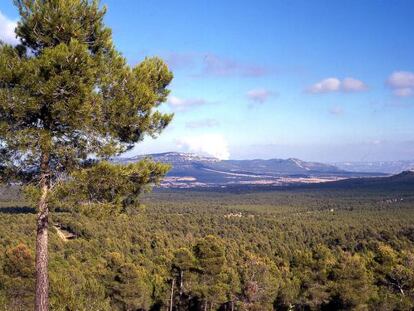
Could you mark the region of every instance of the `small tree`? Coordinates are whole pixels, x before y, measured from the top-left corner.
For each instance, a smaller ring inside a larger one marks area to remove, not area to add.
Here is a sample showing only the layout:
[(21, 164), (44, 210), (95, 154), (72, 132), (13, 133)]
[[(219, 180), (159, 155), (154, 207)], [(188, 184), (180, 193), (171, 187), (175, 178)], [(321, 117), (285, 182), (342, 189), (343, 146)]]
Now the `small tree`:
[[(191, 251), (187, 248), (180, 248), (174, 252), (174, 256), (172, 262), (172, 273), (173, 277), (172, 288), (172, 293), (174, 293), (174, 284), (177, 284), (178, 289), (179, 299), (178, 303), (180, 307), (183, 302), (183, 296), (185, 293), (185, 279), (188, 284), (191, 277), (187, 276), (191, 270), (195, 268), (196, 260), (194, 256)], [(169, 306), (172, 308), (172, 305)]]
[(29, 248), (24, 244), (20, 244), (16, 246), (8, 249), (4, 253), (4, 259), (3, 272), (0, 277), (0, 282), (6, 293), (7, 302), (3, 302), (5, 305), (5, 310), (27, 310), (33, 302), (33, 288), (34, 284), (33, 280), (34, 272), (34, 258)]
[(225, 277), (224, 273), (226, 267), (225, 248), (221, 239), (212, 235), (209, 235), (204, 238), (199, 240), (196, 244), (193, 249), (200, 276), (198, 286), (196, 286), (195, 291), (203, 300), (204, 309), (207, 310), (208, 304), (210, 304), (210, 310), (214, 304), (221, 304), (226, 302), (226, 293), (228, 290), (228, 285), (224, 283)]
[[(167, 87), (173, 75), (159, 58), (149, 58), (132, 68), (114, 47), (111, 38), (111, 31), (103, 23), (105, 9), (100, 9), (98, 0), (14, 0), (21, 18), (15, 31), (21, 43), (15, 46), (0, 43), (0, 151), (2, 176), (12, 177), (28, 184), (35, 185), (39, 191), (37, 197), (36, 277), (36, 310), (48, 310), (48, 220), (51, 195), (59, 180), (70, 180), (69, 175), (82, 169), (91, 157), (96, 160), (105, 159), (124, 152), (148, 135), (155, 136), (163, 130), (172, 119), (172, 115), (160, 113), (154, 109), (167, 99), (168, 92)], [(155, 181), (166, 172), (166, 167), (145, 166), (146, 178), (138, 178), (141, 172), (140, 167), (130, 168), (130, 174), (119, 174), (113, 180), (118, 181), (123, 175), (131, 181), (146, 183)], [(111, 204), (111, 196), (100, 195), (90, 196), (96, 200), (91, 203), (98, 204), (97, 198), (102, 198)], [(130, 197), (113, 196), (124, 204), (135, 201)], [(78, 173), (74, 176), (79, 178), (94, 177), (95, 170), (84, 174)], [(105, 164), (100, 171), (112, 171), (106, 168)], [(82, 195), (91, 194), (83, 191)]]

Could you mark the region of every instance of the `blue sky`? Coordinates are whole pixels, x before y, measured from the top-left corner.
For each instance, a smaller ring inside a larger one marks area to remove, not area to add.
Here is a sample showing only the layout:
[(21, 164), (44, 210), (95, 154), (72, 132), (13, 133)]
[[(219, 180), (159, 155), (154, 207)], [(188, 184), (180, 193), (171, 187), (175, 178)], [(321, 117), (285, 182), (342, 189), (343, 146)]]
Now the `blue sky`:
[[(337, 161), (365, 161), (414, 159), (414, 34), (414, 1), (262, 1), (147, 1), (107, 0), (101, 2), (109, 7), (105, 22), (112, 28), (115, 44), (133, 66), (146, 56), (159, 55), (167, 61), (174, 73), (169, 101), (161, 109), (176, 114), (170, 127), (156, 140), (148, 139), (134, 148), (133, 153), (143, 153), (173, 151), (195, 152), (225, 158), (284, 158), (291, 157), (328, 162)], [(9, 30), (18, 16), (11, 1), (0, 1), (0, 34), (4, 40), (13, 41)]]

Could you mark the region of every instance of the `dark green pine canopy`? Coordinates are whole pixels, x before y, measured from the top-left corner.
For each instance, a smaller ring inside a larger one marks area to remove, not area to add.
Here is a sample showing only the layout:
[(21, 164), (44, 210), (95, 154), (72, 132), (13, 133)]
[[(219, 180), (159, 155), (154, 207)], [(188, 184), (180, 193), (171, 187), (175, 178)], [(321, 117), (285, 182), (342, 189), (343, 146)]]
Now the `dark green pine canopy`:
[(0, 44), (0, 119), (1, 163), (3, 171), (16, 177), (16, 173), (40, 173), (41, 154), (48, 154), (50, 167), (50, 179), (57, 178), (56, 174), (67, 173), (78, 168), (88, 157), (107, 158), (128, 150), (147, 135), (156, 136), (170, 123), (172, 115), (158, 112), (156, 108), (166, 100), (169, 92), (166, 88), (172, 79), (172, 74), (160, 58), (148, 58), (131, 69), (125, 59), (113, 46), (110, 29), (102, 24), (106, 8), (100, 9), (97, 1), (77, 0), (57, 0), (41, 1), (15, 0), (21, 16), (16, 32), (22, 42), (17, 46)]

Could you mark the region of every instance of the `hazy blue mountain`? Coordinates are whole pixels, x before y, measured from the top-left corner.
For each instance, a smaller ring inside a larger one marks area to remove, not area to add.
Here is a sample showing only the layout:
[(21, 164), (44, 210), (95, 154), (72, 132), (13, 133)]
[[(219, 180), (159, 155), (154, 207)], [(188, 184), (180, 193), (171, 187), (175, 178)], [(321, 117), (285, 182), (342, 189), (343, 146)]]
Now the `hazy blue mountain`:
[(164, 153), (142, 155), (129, 158), (121, 158), (117, 161), (124, 162), (134, 162), (143, 158), (148, 157), (158, 161), (172, 164), (173, 166), (171, 173), (186, 171), (192, 167), (198, 170), (202, 169), (208, 171), (228, 172), (245, 174), (268, 175), (272, 175), (279, 176), (303, 174), (307, 175), (312, 174), (324, 174), (329, 173), (337, 174), (345, 171), (332, 165), (314, 162), (306, 162), (295, 158), (283, 159), (274, 159), (264, 160), (260, 159), (250, 160), (220, 160), (216, 158), (200, 156), (195, 154), (189, 153), (168, 152)]
[(151, 154), (126, 158), (119, 158), (115, 160), (116, 162), (127, 163), (134, 162), (146, 157), (152, 158), (153, 160), (172, 164), (172, 168), (163, 183), (164, 187), (203, 187), (223, 185), (266, 185), (279, 186), (293, 184), (325, 182), (344, 178), (364, 176), (370, 176), (374, 174), (359, 173), (353, 172), (351, 173), (332, 165), (314, 162), (308, 162), (293, 158), (287, 159), (277, 159), (263, 160), (259, 159), (251, 160), (220, 160), (216, 158), (201, 156), (189, 153), (168, 152), (168, 153)]
[(274, 159), (264, 160), (260, 159), (250, 160), (231, 160), (215, 162), (212, 166), (216, 169), (220, 169), (234, 171), (245, 171), (266, 174), (279, 175), (306, 174), (335, 173), (342, 172), (344, 171), (332, 165), (314, 162), (307, 162), (293, 158), (287, 159)]
[(401, 172), (414, 169), (414, 160), (410, 161), (385, 161), (363, 162), (339, 162), (332, 164), (339, 168), (345, 170), (352, 172), (379, 172), (389, 174), (397, 174)]

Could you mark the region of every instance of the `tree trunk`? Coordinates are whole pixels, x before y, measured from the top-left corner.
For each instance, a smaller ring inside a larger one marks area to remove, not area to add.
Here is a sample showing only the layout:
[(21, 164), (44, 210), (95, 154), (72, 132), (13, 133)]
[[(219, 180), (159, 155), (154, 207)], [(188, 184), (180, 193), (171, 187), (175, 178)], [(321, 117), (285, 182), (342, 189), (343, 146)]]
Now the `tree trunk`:
[(170, 306), (169, 310), (171, 311), (173, 310), (173, 306), (174, 292), (175, 280), (173, 277), (172, 281), (171, 290), (170, 302)]
[(48, 155), (44, 154), (43, 153), (41, 161), (41, 197), (38, 204), (37, 225), (36, 248), (36, 286), (35, 307), (35, 311), (46, 311), (49, 309), (48, 300), (49, 287), (48, 272), (48, 212), (47, 197), (49, 189), (49, 160)]
[(179, 293), (181, 297), (183, 293), (183, 287), (184, 271), (182, 270), (180, 270), (180, 280)]

